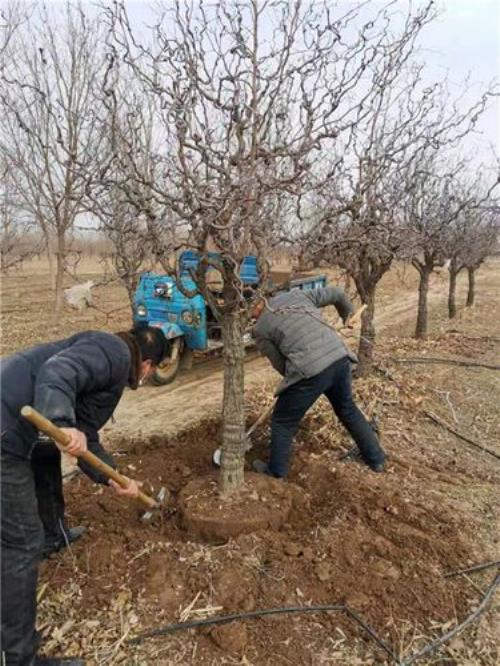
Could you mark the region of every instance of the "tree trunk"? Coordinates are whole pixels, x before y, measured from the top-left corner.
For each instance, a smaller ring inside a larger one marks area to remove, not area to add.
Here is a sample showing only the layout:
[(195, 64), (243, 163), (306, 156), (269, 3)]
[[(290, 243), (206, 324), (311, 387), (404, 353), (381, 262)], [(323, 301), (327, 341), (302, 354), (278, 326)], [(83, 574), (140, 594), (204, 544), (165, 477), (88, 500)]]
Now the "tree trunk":
[(448, 304), (448, 313), (450, 320), (456, 316), (456, 288), (458, 271), (457, 270), (453, 263), (449, 266), (449, 281)]
[(364, 311), (361, 318), (361, 325), (360, 338), (358, 350), (358, 355), (359, 363), (357, 373), (360, 377), (369, 374), (371, 370), (373, 362), (373, 355), (376, 332), (374, 324), (375, 302), (375, 294), (376, 286), (374, 285), (363, 291), (362, 302), (368, 306)]
[(470, 268), (469, 266), (468, 271), (468, 290), (466, 302), (466, 307), (470, 307), (474, 305), (475, 293), (475, 268)]
[(52, 251), (50, 247), (50, 240), (47, 244), (46, 251), (49, 269), (49, 276), (51, 288), (55, 291), (56, 283), (55, 278), (54, 263), (54, 259)]
[(225, 312), (222, 321), (224, 378), (222, 452), (220, 480), (219, 486), (222, 495), (226, 497), (243, 485), (244, 477), (244, 380), (244, 353), (242, 315), (238, 309), (239, 296), (238, 289), (224, 286), (224, 297), (225, 303), (235, 303), (234, 309), (230, 312)]
[(43, 229), (43, 234), (46, 254), (48, 262), (49, 272), (49, 277), (51, 289), (55, 291), (56, 286), (54, 266), (54, 255), (52, 250), (51, 243), (50, 235)]
[(66, 240), (64, 232), (58, 232), (57, 242), (56, 265), (55, 288), (55, 305), (54, 310), (56, 315), (59, 315), (62, 309), (63, 301), (64, 273), (66, 250)]
[(134, 277), (126, 277), (122, 280), (126, 289), (131, 309), (132, 315), (133, 317), (135, 306), (135, 294), (137, 289), (138, 279), (137, 275), (135, 273)]
[(428, 292), (430, 275), (433, 269), (426, 266), (419, 268), (420, 278), (419, 287), (418, 310), (415, 334), (415, 338), (419, 339), (423, 339), (427, 336), (428, 318)]

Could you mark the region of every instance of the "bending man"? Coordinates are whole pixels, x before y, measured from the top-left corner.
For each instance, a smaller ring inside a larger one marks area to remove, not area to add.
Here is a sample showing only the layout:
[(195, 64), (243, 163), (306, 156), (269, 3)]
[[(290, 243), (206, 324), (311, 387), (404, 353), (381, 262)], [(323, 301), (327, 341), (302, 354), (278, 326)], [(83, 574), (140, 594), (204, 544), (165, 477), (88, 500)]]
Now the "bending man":
[[(149, 375), (168, 352), (168, 343), (161, 330), (147, 327), (115, 335), (92, 331), (81, 333), (60, 341), (40, 345), (15, 354), (2, 360), (0, 372), (1, 392), (1, 433), (2, 603), (1, 632), (3, 665), (8, 666), (36, 666), (62, 664), (84, 664), (81, 660), (65, 660), (36, 657), (38, 638), (35, 628), (36, 616), (36, 590), (39, 564), (43, 551), (59, 544), (62, 539), (69, 541), (79, 536), (64, 525), (64, 507), (59, 450), (51, 443), (41, 442), (35, 428), (18, 414), (23, 405), (31, 405), (65, 431), (72, 439), (66, 451), (76, 456), (87, 448), (112, 465), (112, 459), (100, 445), (98, 432), (112, 415), (127, 385), (134, 390)], [(116, 493), (133, 497), (138, 493), (137, 483), (131, 480), (128, 488), (124, 489), (109, 480)], [(108, 482), (82, 462), (81, 468), (97, 482)]]
[(352, 312), (352, 305), (341, 288), (327, 287), (309, 291), (293, 290), (277, 294), (267, 303), (263, 298), (255, 304), (252, 315), (257, 321), (253, 328), (253, 334), (258, 348), (270, 361), (283, 378), (277, 390), (278, 399), (273, 412), (271, 428), (271, 447), (269, 463), (258, 460), (254, 461), (254, 469), (281, 478), (287, 475), (293, 440), (301, 420), (307, 411), (323, 393), (328, 398), (336, 415), (349, 432), (359, 448), (362, 459), (373, 471), (380, 472), (384, 470), (385, 455), (373, 430), (353, 400), (351, 381), (351, 364), (357, 360), (338, 335), (322, 318), (321, 308), (333, 304), (346, 324)]

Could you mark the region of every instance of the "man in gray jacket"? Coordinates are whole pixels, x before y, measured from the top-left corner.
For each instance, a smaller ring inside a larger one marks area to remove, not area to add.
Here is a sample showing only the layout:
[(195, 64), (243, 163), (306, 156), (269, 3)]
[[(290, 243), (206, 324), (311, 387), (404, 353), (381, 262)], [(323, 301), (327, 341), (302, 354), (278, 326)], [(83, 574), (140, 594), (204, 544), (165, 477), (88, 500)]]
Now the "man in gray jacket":
[(257, 321), (253, 328), (253, 334), (258, 348), (270, 361), (283, 378), (276, 392), (278, 397), (272, 416), (270, 460), (268, 464), (258, 460), (254, 461), (254, 469), (281, 478), (287, 475), (293, 438), (305, 413), (323, 393), (328, 398), (336, 415), (349, 432), (359, 448), (362, 459), (373, 471), (380, 472), (384, 470), (385, 455), (372, 428), (353, 400), (351, 381), (351, 364), (357, 361), (356, 357), (346, 346), (340, 337), (324, 320), (320, 309), (333, 304), (346, 324), (353, 311), (352, 304), (341, 289), (330, 287), (307, 291), (297, 289), (279, 293), (268, 301), (262, 299), (256, 303), (252, 315)]

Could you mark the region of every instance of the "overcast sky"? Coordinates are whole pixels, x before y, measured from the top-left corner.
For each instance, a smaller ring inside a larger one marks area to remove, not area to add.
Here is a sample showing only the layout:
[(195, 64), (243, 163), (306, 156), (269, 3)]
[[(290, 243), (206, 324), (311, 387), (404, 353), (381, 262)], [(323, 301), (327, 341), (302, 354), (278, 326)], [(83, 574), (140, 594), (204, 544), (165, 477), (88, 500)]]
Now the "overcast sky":
[[(440, 16), (422, 31), (420, 38), (420, 45), (429, 69), (428, 76), (432, 79), (440, 79), (448, 73), (450, 80), (458, 86), (462, 83), (466, 76), (470, 74), (470, 82), (477, 92), (482, 88), (495, 80), (500, 82), (500, 0), (436, 0), (436, 4), (442, 11)], [(467, 140), (471, 150), (477, 151), (482, 159), (491, 162), (491, 151), (490, 146), (494, 146), (496, 153), (500, 154), (500, 100), (493, 100), (478, 126), (480, 132)], [(138, 20), (147, 16), (149, 3), (138, 0), (126, 0), (131, 16)], [(424, 5), (428, 0), (413, 0), (413, 6)], [(409, 0), (398, 0), (403, 8), (407, 7)], [(346, 4), (352, 4), (351, 0), (346, 0)], [(370, 0), (377, 3), (382, 0)]]
[[(500, 82), (500, 0), (436, 0), (436, 5), (443, 10), (438, 19), (424, 29), (420, 36), (421, 55), (428, 64), (428, 79), (440, 79), (448, 73), (450, 81), (459, 86), (468, 74), (474, 91), (478, 93), (485, 86), (494, 81)], [(500, 99), (492, 101), (487, 111), (479, 122), (478, 129), (480, 133), (468, 138), (468, 149), (478, 152), (481, 159), (491, 162), (491, 145), (500, 155)], [(132, 23), (147, 23), (150, 16), (151, 3), (146, 0), (125, 0)], [(413, 6), (424, 5), (428, 0), (413, 0)], [(46, 0), (47, 5), (61, 4), (62, 0)], [(403, 9), (407, 7), (409, 0), (397, 0)], [(95, 6), (94, 0), (84, 0), (84, 4)], [(352, 0), (345, 0), (346, 4), (353, 5)], [(383, 0), (370, 0), (375, 3)], [(0, 0), (1, 4), (6, 0)]]
[[(420, 42), (425, 51), (426, 59), (429, 69), (439, 77), (448, 72), (451, 80), (459, 84), (469, 72), (471, 84), (482, 87), (495, 80), (500, 83), (500, 0), (443, 0), (438, 4), (443, 10), (439, 18), (423, 31)], [(500, 154), (500, 103), (498, 99), (493, 101), (479, 124), (483, 136), (470, 138), (471, 147), (476, 147), (487, 158), (489, 154), (488, 145), (493, 144)], [(423, 0), (419, 0), (418, 4), (423, 4)]]

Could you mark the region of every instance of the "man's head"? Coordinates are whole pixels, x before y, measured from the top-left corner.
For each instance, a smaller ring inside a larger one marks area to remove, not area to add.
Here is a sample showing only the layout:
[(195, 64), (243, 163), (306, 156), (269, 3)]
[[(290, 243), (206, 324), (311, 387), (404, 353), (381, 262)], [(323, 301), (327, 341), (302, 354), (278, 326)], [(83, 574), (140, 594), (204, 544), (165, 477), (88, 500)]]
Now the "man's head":
[(243, 291), (243, 298), (247, 301), (254, 299), (251, 305), (250, 314), (253, 319), (258, 319), (262, 313), (265, 308), (266, 302), (264, 296), (259, 296), (255, 299), (255, 291), (250, 288), (245, 288)]
[(258, 320), (265, 308), (266, 304), (264, 297), (259, 297), (254, 303), (252, 307), (251, 314), (252, 318), (256, 320)]
[(141, 375), (139, 379), (143, 382), (147, 380), (165, 357), (169, 354), (171, 345), (160, 328), (145, 326), (143, 327), (135, 327), (130, 332), (134, 337), (139, 347), (141, 355)]

